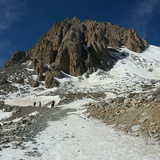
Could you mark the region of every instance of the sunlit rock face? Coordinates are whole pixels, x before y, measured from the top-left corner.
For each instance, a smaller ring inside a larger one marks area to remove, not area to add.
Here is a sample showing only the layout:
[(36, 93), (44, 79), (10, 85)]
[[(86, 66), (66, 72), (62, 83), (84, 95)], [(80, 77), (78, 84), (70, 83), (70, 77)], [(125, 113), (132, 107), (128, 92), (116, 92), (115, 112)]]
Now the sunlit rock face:
[(4, 65), (5, 68), (18, 64), (20, 64), (27, 61), (28, 59), (29, 61), (29, 56), (23, 51), (16, 51), (9, 61)]
[(55, 64), (61, 70), (71, 75), (76, 76), (82, 75), (83, 73), (87, 72), (91, 73), (95, 71), (99, 68), (102, 69), (107, 70), (111, 68), (113, 64), (108, 48), (109, 47), (116, 49), (120, 48), (120, 47), (124, 46), (133, 51), (139, 52), (140, 53), (144, 50), (147, 45), (146, 41), (142, 39), (138, 36), (136, 32), (130, 29), (121, 28), (108, 22), (100, 22), (88, 20), (81, 22), (78, 18), (74, 17), (73, 19), (67, 19), (59, 23), (54, 24), (52, 28), (43, 36), (40, 39), (34, 47), (27, 52), (27, 56), (29, 56), (31, 60), (37, 59), (38, 61), (42, 61), (46, 64)]

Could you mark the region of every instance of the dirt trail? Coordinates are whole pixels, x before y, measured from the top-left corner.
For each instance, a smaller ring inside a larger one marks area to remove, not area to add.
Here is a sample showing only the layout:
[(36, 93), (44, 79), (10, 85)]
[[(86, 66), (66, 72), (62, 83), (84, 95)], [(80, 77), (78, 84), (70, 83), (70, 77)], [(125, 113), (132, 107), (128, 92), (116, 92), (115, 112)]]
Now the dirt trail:
[[(29, 106), (27, 107), (18, 107), (10, 106), (10, 111), (15, 112), (10, 118), (4, 120), (2, 125), (0, 125), (1, 130), (0, 133), (0, 144), (2, 144), (2, 147), (5, 146), (11, 142), (16, 141), (18, 140), (21, 145), (23, 143), (21, 142), (34, 141), (34, 137), (40, 132), (44, 130), (48, 125), (48, 121), (56, 121), (60, 120), (68, 115), (68, 112), (76, 111), (72, 109), (62, 109), (57, 107), (50, 109), (52, 108), (38, 107)], [(17, 121), (16, 121), (14, 120), (18, 118), (21, 120)]]

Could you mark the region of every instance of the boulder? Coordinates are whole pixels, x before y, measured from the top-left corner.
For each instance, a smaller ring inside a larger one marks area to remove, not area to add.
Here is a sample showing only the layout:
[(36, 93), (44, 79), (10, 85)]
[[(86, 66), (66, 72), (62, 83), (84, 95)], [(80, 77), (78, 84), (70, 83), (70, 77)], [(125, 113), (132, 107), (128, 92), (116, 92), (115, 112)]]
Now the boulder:
[(63, 78), (63, 75), (60, 70), (54, 69), (52, 69), (51, 72), (53, 77), (59, 78)]
[(24, 78), (22, 77), (16, 77), (14, 80), (15, 83), (22, 84), (24, 83)]
[(34, 88), (39, 86), (39, 81), (33, 81), (30, 83), (31, 87), (33, 87)]
[(47, 71), (45, 77), (45, 87), (47, 88), (51, 88), (59, 86), (58, 85), (57, 81), (55, 80), (50, 71)]
[(5, 77), (0, 77), (0, 85), (2, 85), (6, 83), (7, 83), (7, 78)]
[(27, 61), (28, 59), (29, 61), (29, 56), (23, 51), (19, 51), (15, 52), (13, 56), (11, 58), (4, 66), (4, 68), (7, 68), (16, 64), (21, 64)]

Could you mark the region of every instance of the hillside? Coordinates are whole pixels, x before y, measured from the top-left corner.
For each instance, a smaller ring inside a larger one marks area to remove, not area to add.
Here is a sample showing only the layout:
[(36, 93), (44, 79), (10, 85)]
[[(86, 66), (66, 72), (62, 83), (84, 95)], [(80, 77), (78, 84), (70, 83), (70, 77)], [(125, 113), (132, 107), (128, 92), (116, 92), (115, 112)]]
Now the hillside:
[(113, 24), (109, 22), (100, 22), (88, 20), (81, 22), (78, 18), (74, 17), (73, 19), (67, 19), (59, 23), (55, 23), (51, 29), (47, 33), (41, 37), (34, 47), (29, 50), (25, 56), (23, 52), (19, 53), (16, 53), (13, 59), (7, 63), (4, 67), (12, 66), (19, 56), (19, 62), (24, 62), (24, 60), (31, 59), (33, 62), (33, 66), (38, 70), (38, 74), (41, 80), (43, 70), (42, 66), (42, 62), (46, 64), (51, 66), (51, 74), (54, 76), (60, 69), (64, 72), (73, 76), (79, 76), (87, 72), (92, 73), (99, 69), (108, 70), (113, 67), (113, 62), (109, 52), (108, 47), (115, 49), (117, 49), (124, 46), (133, 51), (140, 53), (145, 50), (148, 44), (145, 40), (139, 37), (137, 33), (133, 30), (120, 27)]
[[(110, 23), (101, 23), (93, 21), (87, 21), (81, 22), (75, 18), (71, 20), (68, 19), (60, 23), (55, 24), (51, 30), (43, 36), (35, 46), (31, 50), (26, 53), (22, 51), (16, 52), (7, 64), (0, 71), (0, 159), (34, 159), (64, 159), (68, 160), (73, 159), (108, 159), (121, 160), (128, 159), (148, 159), (157, 160), (160, 156), (160, 150), (159, 146), (160, 138), (160, 58), (160, 48), (152, 45), (148, 45), (131, 30), (123, 29)], [(99, 58), (91, 56), (90, 62), (92, 62), (92, 71), (87, 68), (83, 72), (79, 72), (79, 52), (86, 56), (82, 61), (86, 61), (89, 57), (90, 53), (78, 51), (72, 52), (73, 47), (77, 41), (82, 36), (88, 38), (85, 43), (79, 40), (84, 48), (92, 44), (92, 50)], [(47, 53), (49, 45), (53, 49), (57, 43), (57, 48), (55, 60), (48, 61)], [(106, 34), (103, 26), (112, 26), (105, 29), (110, 31), (110, 42), (107, 38), (106, 45), (104, 39), (99, 39), (102, 35)], [(75, 29), (75, 40), (71, 49), (64, 50), (66, 47), (70, 46), (73, 28)], [(115, 30), (117, 30), (117, 35), (124, 39), (129, 35), (128, 41), (123, 41), (114, 37)], [(110, 61), (110, 67), (104, 68), (97, 64), (102, 60), (105, 67)], [(70, 66), (66, 71), (66, 66), (61, 66), (60, 58)], [(52, 100), (55, 100), (55, 108), (51, 108), (50, 104)], [(60, 55), (73, 55), (68, 59)], [(62, 36), (61, 39), (52, 38), (56, 36)], [(94, 46), (99, 46), (96, 51)], [(32, 106), (35, 101), (37, 106)], [(77, 65), (77, 69), (72, 67)], [(41, 101), (41, 107), (38, 105)], [(92, 34), (89, 30), (93, 30)], [(52, 43), (54, 39), (56, 43)]]

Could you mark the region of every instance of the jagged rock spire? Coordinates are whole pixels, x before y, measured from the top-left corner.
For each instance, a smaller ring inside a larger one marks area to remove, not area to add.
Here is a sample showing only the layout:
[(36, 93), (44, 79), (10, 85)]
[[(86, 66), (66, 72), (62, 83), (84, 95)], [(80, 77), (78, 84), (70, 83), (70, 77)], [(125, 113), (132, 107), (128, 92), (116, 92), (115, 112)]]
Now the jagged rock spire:
[(66, 19), (60, 23), (55, 23), (51, 29), (43, 36), (40, 39), (34, 47), (27, 52), (27, 57), (33, 60), (36, 59), (45, 63), (43, 64), (53, 64), (53, 63), (57, 66), (63, 71), (67, 73), (72, 75), (77, 76), (81, 75), (87, 71), (91, 73), (99, 68), (106, 70), (112, 67), (112, 62), (108, 48), (109, 47), (116, 49), (122, 46), (126, 46), (130, 50), (141, 53), (147, 45), (146, 41), (140, 38), (134, 30), (130, 29), (121, 28), (109, 22), (100, 22), (88, 20), (81, 22), (76, 16), (72, 19)]

